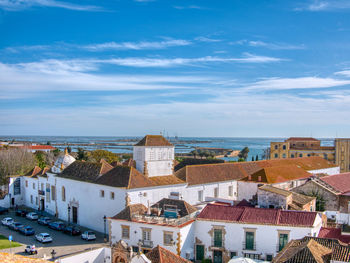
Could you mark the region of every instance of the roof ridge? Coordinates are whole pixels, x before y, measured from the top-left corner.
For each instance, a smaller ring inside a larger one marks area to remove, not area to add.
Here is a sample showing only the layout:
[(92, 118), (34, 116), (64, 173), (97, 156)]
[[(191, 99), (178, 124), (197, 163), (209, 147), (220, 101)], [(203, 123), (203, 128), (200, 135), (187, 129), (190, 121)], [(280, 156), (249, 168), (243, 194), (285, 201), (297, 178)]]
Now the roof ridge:
[(278, 209), (277, 211), (276, 224), (277, 226), (279, 224), (280, 220), (281, 213), (281, 209)]

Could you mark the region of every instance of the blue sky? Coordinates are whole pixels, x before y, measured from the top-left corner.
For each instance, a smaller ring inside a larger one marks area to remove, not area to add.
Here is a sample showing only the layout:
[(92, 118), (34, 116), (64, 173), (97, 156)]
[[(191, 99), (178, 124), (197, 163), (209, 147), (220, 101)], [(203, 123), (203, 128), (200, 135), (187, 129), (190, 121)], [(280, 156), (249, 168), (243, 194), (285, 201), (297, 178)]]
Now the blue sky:
[(350, 2), (346, 0), (319, 1), (241, 0), (213, 1), (185, 0), (116, 0), (104, 1), (0, 0), (0, 135), (102, 135), (106, 136), (156, 134), (165, 129), (171, 135), (187, 136), (266, 137), (310, 136), (319, 137), (350, 137), (349, 108), (350, 94)]

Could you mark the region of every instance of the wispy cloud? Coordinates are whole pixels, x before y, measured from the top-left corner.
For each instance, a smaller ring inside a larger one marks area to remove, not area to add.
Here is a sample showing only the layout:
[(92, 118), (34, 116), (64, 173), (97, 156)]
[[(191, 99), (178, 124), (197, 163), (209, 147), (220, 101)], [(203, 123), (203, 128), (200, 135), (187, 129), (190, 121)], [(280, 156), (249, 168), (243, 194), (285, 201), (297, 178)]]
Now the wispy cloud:
[(324, 0), (326, 1), (320, 0), (314, 0), (310, 2), (310, 1), (299, 7), (295, 8), (296, 11), (310, 11), (314, 12), (325, 11), (329, 11), (343, 9), (350, 9), (350, 2), (347, 0), (330, 0), (332, 1)]
[(346, 77), (350, 77), (350, 70), (342, 70), (344, 71), (335, 72), (335, 75), (341, 75)]
[(191, 41), (179, 39), (168, 39), (166, 40), (149, 42), (151, 41), (129, 42), (123, 42), (119, 43), (115, 42), (110, 42), (98, 44), (94, 44), (83, 46), (82, 48), (92, 51), (116, 50), (134, 50), (157, 49), (163, 49), (171, 47), (180, 46), (187, 46), (192, 44)]
[(202, 7), (197, 5), (189, 5), (187, 6), (172, 6), (176, 9), (182, 10), (185, 9), (206, 9)]
[(195, 39), (196, 41), (205, 42), (219, 42), (223, 41), (220, 39), (216, 39), (202, 36), (201, 36), (200, 37), (196, 37)]
[(21, 11), (28, 8), (36, 6), (61, 8), (66, 9), (80, 11), (102, 11), (102, 8), (96, 6), (88, 5), (81, 5), (75, 4), (68, 2), (52, 0), (0, 0), (0, 8), (5, 10), (8, 11)]
[(305, 46), (303, 45), (295, 45), (283, 43), (271, 43), (258, 40), (248, 40), (242, 39), (244, 40), (233, 41), (235, 42), (230, 42), (231, 45), (243, 45), (253, 47), (262, 47), (274, 50), (292, 50), (305, 49)]
[(348, 85), (350, 84), (350, 80), (344, 80), (331, 78), (309, 77), (302, 77), (298, 78), (271, 78), (262, 80), (246, 86), (245, 89), (252, 90), (271, 90), (269, 91), (278, 90), (306, 89), (329, 88), (334, 87)]

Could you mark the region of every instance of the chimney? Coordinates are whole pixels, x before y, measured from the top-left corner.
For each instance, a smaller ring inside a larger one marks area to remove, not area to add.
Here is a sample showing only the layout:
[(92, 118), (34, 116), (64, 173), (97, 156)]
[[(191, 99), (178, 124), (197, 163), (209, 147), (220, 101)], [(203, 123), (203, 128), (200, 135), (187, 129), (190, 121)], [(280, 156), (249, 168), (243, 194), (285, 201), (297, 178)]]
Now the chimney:
[(248, 181), (251, 181), (252, 179), (250, 174), (248, 177)]
[(258, 176), (258, 182), (261, 182), (261, 176)]

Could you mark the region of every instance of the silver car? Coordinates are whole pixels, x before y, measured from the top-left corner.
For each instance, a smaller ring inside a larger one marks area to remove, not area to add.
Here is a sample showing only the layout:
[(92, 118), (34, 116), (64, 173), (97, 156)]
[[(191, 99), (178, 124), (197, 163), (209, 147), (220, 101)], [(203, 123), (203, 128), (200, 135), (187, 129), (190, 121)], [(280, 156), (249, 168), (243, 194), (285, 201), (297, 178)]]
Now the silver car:
[(6, 225), (7, 226), (13, 223), (14, 221), (12, 218), (8, 217), (4, 218), (1, 222), (2, 222), (2, 225)]
[(40, 242), (43, 243), (48, 243), (53, 241), (52, 237), (47, 233), (41, 233), (36, 235), (35, 234), (35, 239)]

